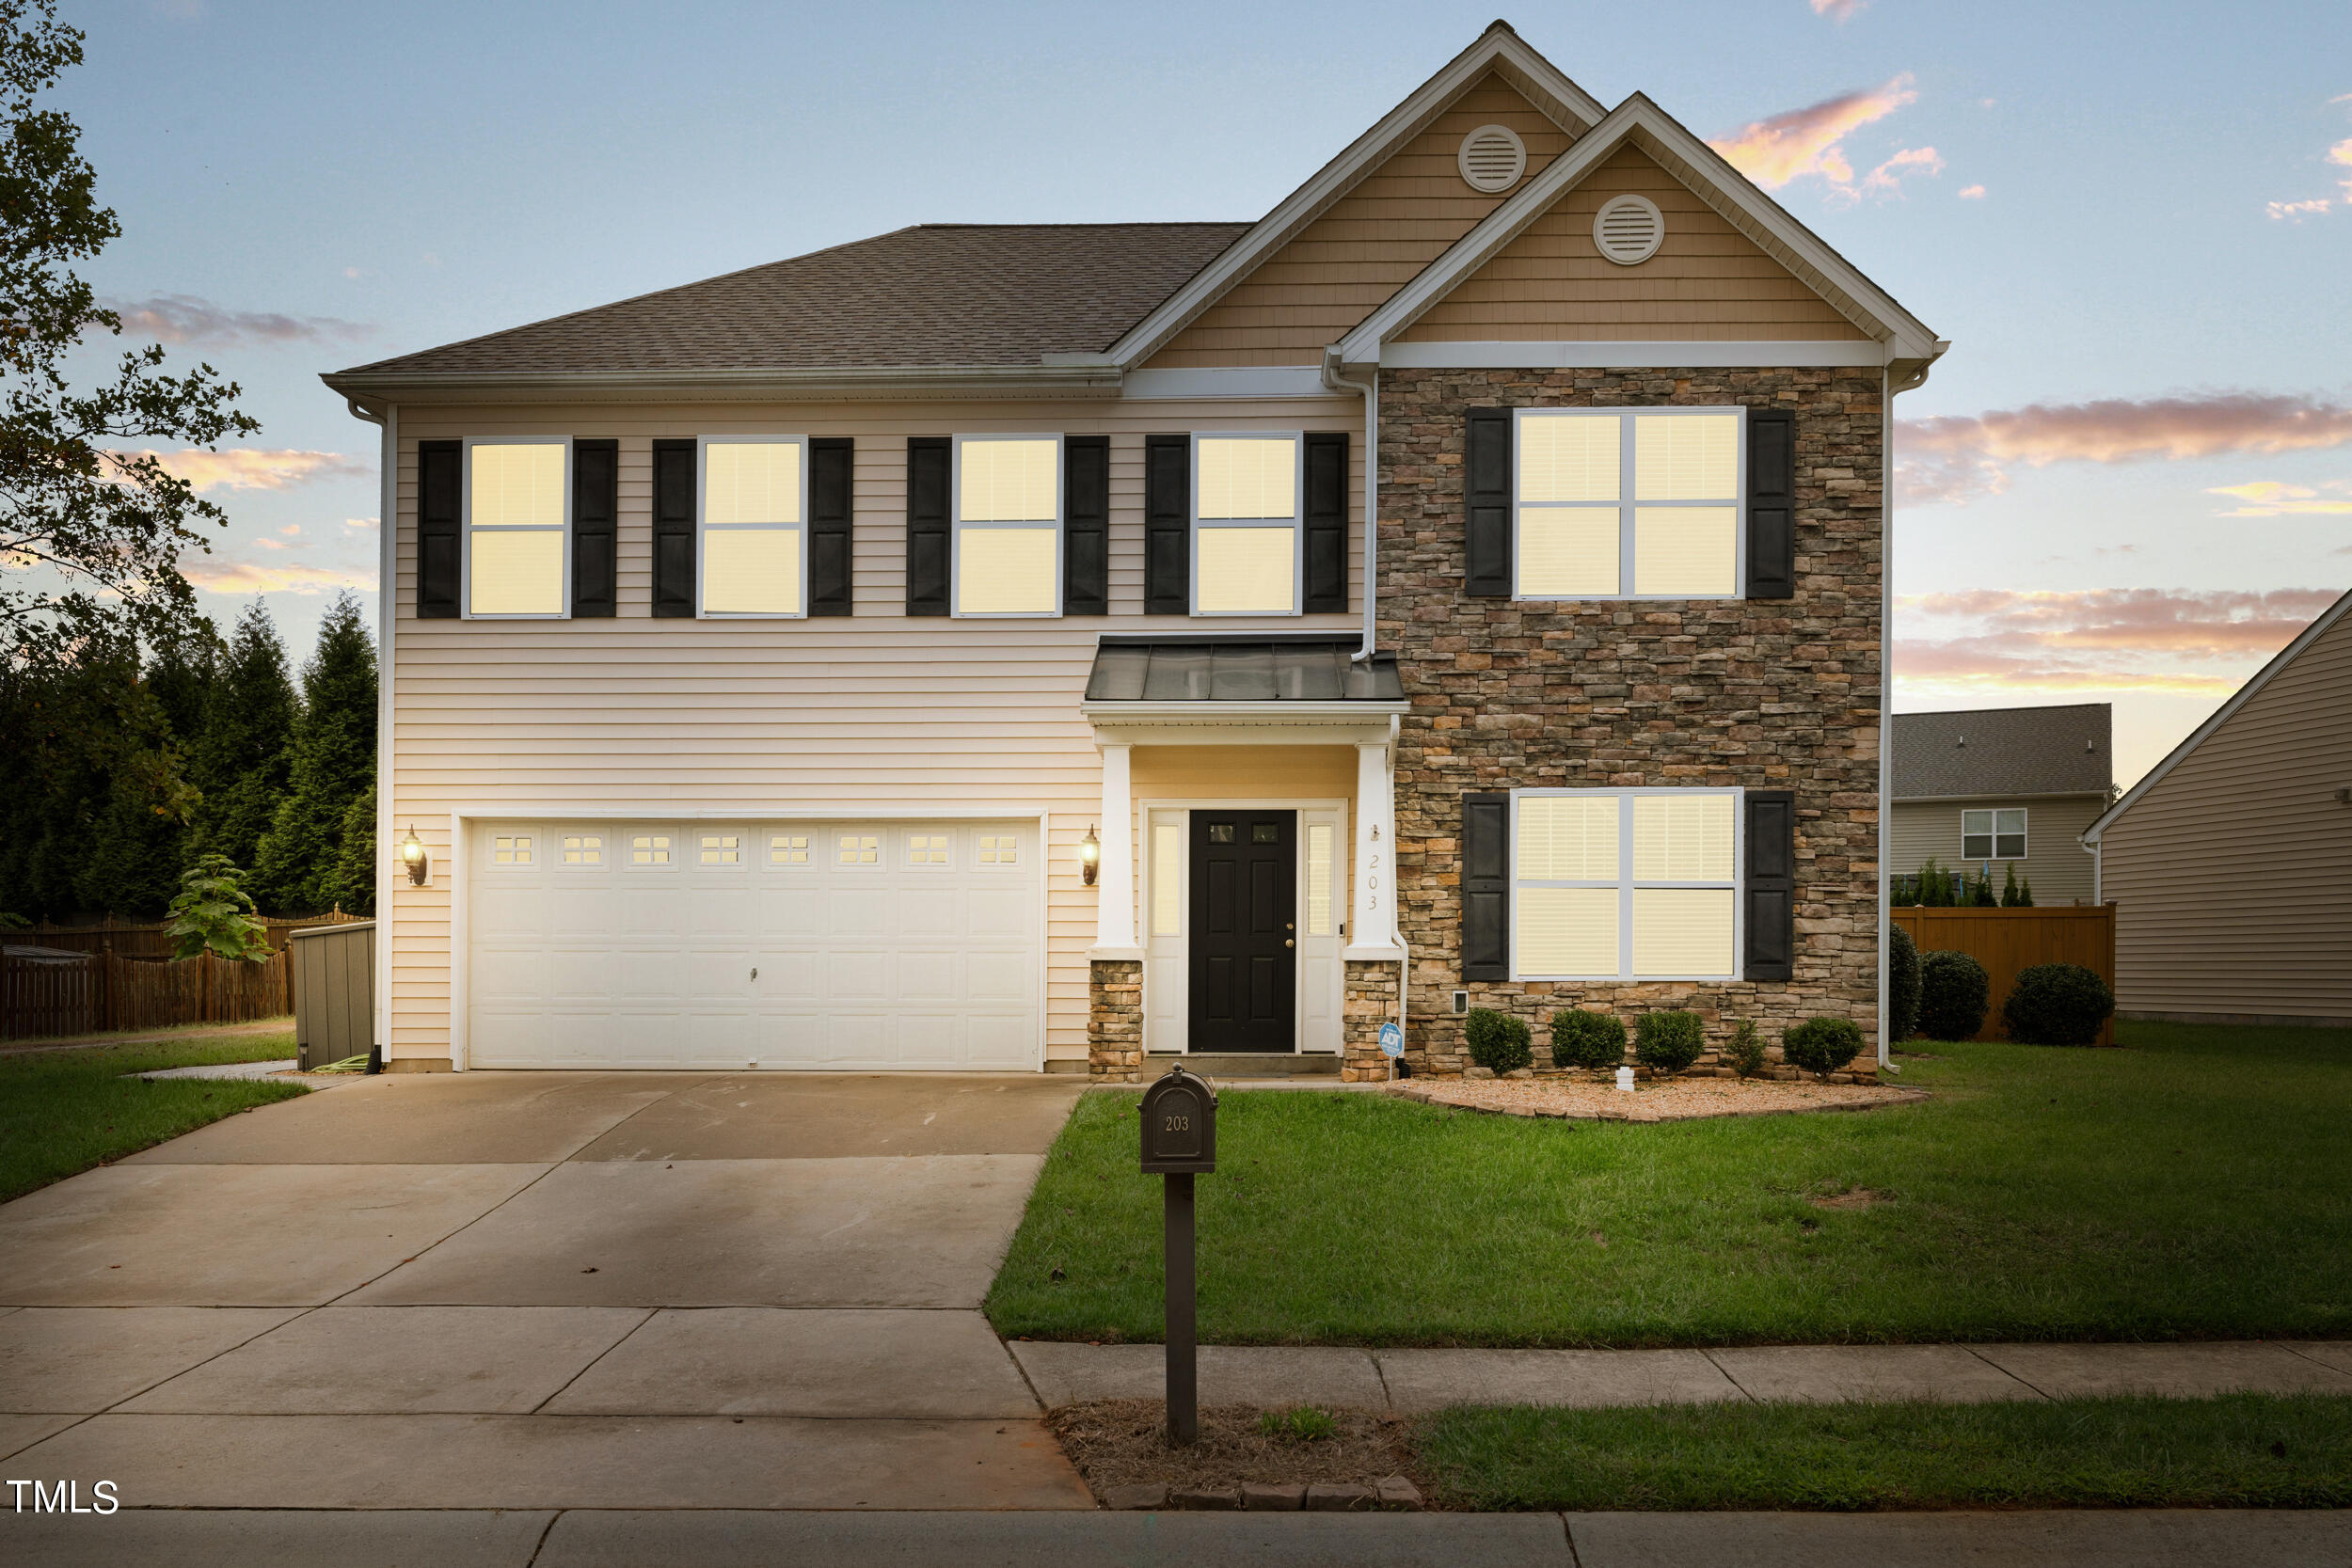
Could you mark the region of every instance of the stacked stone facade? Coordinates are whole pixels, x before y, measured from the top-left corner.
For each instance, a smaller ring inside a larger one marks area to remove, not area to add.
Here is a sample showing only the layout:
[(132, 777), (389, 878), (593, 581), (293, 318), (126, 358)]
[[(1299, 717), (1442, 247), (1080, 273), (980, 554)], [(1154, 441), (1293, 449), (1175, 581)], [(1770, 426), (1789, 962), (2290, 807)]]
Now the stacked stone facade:
[[(1539, 1061), (1549, 1066), (1549, 1016), (1559, 1006), (1604, 1006), (1632, 1023), (1641, 1012), (1676, 1007), (1699, 1013), (1714, 1049), (1742, 1019), (1755, 1020), (1776, 1059), (1781, 1030), (1810, 1016), (1846, 1016), (1875, 1038), (1883, 443), (1880, 372), (1837, 368), (1668, 368), (1638, 371), (1386, 370), (1380, 375), (1378, 600), (1379, 645), (1395, 650), (1411, 709), (1397, 743), (1395, 806), (1399, 926), (1413, 953), (1413, 1012), (1406, 1051), (1416, 1071), (1454, 1074), (1466, 1067), (1461, 1021), (1443, 1006), (1452, 990), (1469, 990), (1471, 1006), (1518, 1013), (1534, 1027)], [(1797, 946), (1789, 982), (1574, 984), (1464, 982), (1459, 960), (1462, 795), (1523, 787), (1616, 787), (1674, 785), (1792, 789), (1797, 797)], [(1474, 407), (1705, 405), (1793, 408), (1797, 449), (1797, 589), (1792, 600), (1525, 602), (1464, 594), (1466, 411)]]
[(1391, 1065), (1378, 1047), (1381, 1025), (1396, 1018), (1396, 982), (1398, 966), (1394, 963), (1350, 960), (1344, 964), (1342, 1078), (1346, 1082), (1383, 1082), (1391, 1077)]
[(1091, 1078), (1106, 1082), (1138, 1082), (1141, 1077), (1143, 1022), (1142, 998), (1142, 963), (1138, 960), (1095, 960), (1090, 961), (1089, 1000), (1089, 1073)]

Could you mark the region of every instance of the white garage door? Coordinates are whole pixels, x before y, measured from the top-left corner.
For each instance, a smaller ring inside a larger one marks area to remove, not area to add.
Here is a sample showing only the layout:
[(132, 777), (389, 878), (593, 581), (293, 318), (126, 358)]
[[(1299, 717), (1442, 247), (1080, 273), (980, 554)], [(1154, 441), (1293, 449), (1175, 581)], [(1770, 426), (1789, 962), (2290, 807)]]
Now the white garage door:
[(483, 1068), (1034, 1069), (1041, 1059), (1042, 859), (1036, 822), (474, 822), (467, 842), (469, 1064)]

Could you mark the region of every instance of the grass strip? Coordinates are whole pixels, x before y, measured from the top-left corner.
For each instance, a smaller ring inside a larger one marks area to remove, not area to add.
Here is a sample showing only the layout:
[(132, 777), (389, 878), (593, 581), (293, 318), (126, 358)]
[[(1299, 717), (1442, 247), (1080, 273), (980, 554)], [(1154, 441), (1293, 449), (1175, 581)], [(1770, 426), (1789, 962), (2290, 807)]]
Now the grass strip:
[(2208, 1400), (2118, 1398), (1987, 1403), (1746, 1404), (1607, 1409), (1464, 1408), (1426, 1418), (1415, 1433), (1418, 1452), (1446, 1508), (1480, 1510), (1884, 1510), (1963, 1507), (2116, 1507), (2341, 1508), (2352, 1503), (2352, 1397), (2238, 1394)]
[(187, 1066), (283, 1059), (295, 1054), (291, 1028), (282, 1034), (194, 1034), (171, 1042), (124, 1043), (0, 1057), (0, 1202), (98, 1165), (107, 1164), (236, 1113), (309, 1092), (302, 1085), (278, 1081), (194, 1079), (148, 1081), (124, 1074)]

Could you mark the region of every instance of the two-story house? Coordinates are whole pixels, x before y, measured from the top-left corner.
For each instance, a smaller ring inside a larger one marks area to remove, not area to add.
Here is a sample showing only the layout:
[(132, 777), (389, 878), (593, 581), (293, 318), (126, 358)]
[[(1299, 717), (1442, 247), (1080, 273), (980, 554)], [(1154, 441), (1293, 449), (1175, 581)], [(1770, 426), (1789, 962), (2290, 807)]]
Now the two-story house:
[(1151, 1053), (1283, 1054), (1376, 1077), (1379, 1025), (1400, 1016), (1416, 1067), (1457, 1066), (1461, 1008), (1691, 1005), (1714, 1023), (1878, 1015), (1888, 409), (1946, 345), (1647, 98), (1605, 108), (1499, 23), (1258, 222), (920, 227), (326, 376), (383, 437), (385, 699), (379, 1024), (392, 1068), (1022, 1069), (1133, 1075)]
[(2112, 709), (2106, 703), (1899, 714), (1893, 721), (1889, 873), (1898, 878), (1914, 878), (1929, 862), (2004, 885), (2011, 876), (2028, 885), (2039, 905), (2096, 903), (2096, 863), (2079, 837), (2113, 800)]

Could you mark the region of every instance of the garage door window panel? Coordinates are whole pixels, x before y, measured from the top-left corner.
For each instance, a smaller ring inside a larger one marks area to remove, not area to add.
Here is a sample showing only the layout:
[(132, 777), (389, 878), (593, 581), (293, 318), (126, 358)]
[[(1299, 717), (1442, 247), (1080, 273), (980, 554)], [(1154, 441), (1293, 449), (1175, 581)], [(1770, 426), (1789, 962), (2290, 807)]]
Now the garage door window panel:
[(1057, 616), (1060, 612), (1062, 493), (1061, 442), (1058, 436), (957, 436), (954, 454), (954, 605), (958, 617)]
[(466, 612), (469, 618), (564, 618), (568, 615), (570, 447), (565, 437), (469, 438), (465, 444), (464, 508)]
[(1302, 436), (1296, 433), (1201, 435), (1194, 440), (1193, 612), (1197, 615), (1288, 615), (1300, 613), (1300, 512)]
[(1519, 409), (1515, 414), (1516, 594), (1521, 598), (1737, 598), (1742, 578), (1745, 415), (1736, 407), (1665, 409)]

